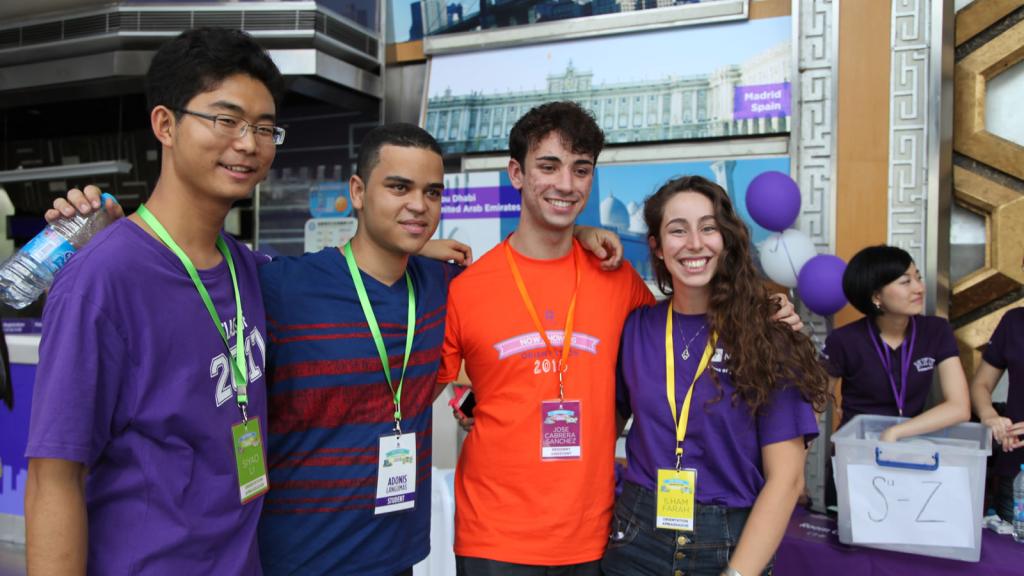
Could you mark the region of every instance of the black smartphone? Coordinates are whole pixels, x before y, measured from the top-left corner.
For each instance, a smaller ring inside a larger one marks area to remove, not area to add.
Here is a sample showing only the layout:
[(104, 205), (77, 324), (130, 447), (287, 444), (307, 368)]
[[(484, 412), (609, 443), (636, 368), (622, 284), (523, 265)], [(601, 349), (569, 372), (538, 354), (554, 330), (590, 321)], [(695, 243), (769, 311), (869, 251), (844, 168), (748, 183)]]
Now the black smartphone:
[(475, 405), (475, 397), (471, 388), (467, 386), (460, 386), (456, 385), (454, 388), (455, 395), (449, 402), (450, 406), (465, 418), (472, 418)]

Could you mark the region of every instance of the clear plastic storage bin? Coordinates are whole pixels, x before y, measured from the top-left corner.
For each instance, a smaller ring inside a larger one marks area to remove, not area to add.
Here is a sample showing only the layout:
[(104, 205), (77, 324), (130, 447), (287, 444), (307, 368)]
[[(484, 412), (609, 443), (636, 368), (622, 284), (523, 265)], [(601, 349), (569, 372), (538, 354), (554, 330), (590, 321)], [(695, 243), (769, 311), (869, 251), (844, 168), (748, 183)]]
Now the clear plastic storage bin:
[[(840, 542), (881, 549), (974, 562), (978, 562), (980, 555), (986, 461), (992, 450), (990, 433), (987, 427), (974, 423), (965, 423), (894, 443), (879, 442), (879, 438), (884, 429), (907, 419), (887, 416), (857, 415), (831, 437), (835, 447), (834, 469), (839, 509), (838, 532)], [(851, 491), (851, 481), (856, 489)]]

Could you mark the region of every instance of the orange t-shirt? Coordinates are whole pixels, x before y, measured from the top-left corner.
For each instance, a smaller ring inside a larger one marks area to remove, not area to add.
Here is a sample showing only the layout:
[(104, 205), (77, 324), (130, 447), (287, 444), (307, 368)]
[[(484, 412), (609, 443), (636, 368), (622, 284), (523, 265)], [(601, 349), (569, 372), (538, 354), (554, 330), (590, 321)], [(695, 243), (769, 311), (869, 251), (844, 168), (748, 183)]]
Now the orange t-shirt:
[[(564, 398), (581, 401), (581, 460), (545, 461), (541, 459), (541, 401), (558, 398), (557, 360), (535, 336), (537, 331), (517, 288), (502, 244), (495, 247), (452, 282), (449, 293), (446, 331), (439, 382), (455, 381), (463, 359), (476, 396), (475, 425), (465, 441), (456, 472), (456, 554), (522, 564), (561, 565), (588, 562), (601, 558), (608, 536), (614, 496), (615, 372), (621, 329), (630, 310), (655, 301), (646, 285), (628, 263), (614, 273), (600, 270), (598, 261), (573, 242), (581, 272)], [(576, 281), (573, 253), (554, 260), (534, 260), (512, 251), (544, 330), (562, 333)], [(562, 346), (553, 343), (558, 356)]]

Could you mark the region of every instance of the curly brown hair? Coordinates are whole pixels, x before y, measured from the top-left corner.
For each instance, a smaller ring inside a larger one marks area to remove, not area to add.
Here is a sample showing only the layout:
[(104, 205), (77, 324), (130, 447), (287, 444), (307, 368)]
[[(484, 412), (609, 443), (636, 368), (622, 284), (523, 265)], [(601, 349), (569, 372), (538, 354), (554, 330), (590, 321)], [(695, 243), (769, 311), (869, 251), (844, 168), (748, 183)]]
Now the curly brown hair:
[[(827, 375), (817, 360), (817, 352), (809, 337), (770, 317), (780, 308), (770, 296), (767, 282), (755, 269), (750, 250), (750, 232), (735, 212), (731, 199), (721, 186), (700, 176), (684, 176), (669, 181), (645, 201), (644, 214), (649, 239), (654, 239), (650, 257), (659, 288), (667, 297), (673, 294), (672, 277), (665, 264), (654, 252), (662, 247), (660, 235), (666, 203), (677, 194), (691, 192), (706, 196), (713, 203), (715, 219), (723, 239), (723, 249), (719, 256), (715, 274), (711, 281), (708, 316), (709, 332), (716, 332), (729, 353), (727, 362), (735, 388), (733, 400), (742, 399), (755, 414), (768, 403), (773, 392), (787, 385), (793, 385), (816, 410), (823, 410), (829, 400)], [(719, 400), (722, 392), (713, 370), (711, 375), (719, 389)]]
[(592, 155), (595, 163), (604, 145), (604, 134), (591, 113), (573, 101), (555, 101), (536, 106), (530, 110), (517, 121), (511, 130), (509, 137), (510, 156), (522, 166), (525, 166), (525, 159), (530, 147), (535, 145), (552, 132), (558, 133), (564, 145), (576, 154)]

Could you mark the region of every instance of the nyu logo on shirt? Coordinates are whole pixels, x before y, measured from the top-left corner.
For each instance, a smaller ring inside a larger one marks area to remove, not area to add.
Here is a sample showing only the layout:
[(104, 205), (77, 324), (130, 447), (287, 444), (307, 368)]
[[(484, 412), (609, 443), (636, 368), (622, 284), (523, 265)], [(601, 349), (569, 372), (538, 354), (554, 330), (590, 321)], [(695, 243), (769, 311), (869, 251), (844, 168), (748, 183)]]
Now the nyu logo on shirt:
[(726, 364), (730, 356), (721, 347), (716, 347), (715, 351), (710, 364), (712, 369), (721, 374), (730, 374), (729, 370)]
[[(534, 350), (545, 349), (547, 345), (538, 333), (532, 332), (508, 339), (493, 345), (499, 355), (498, 359), (502, 360), (509, 357)], [(600, 342), (598, 338), (582, 333), (572, 333), (570, 348), (597, 355), (597, 347)], [(559, 350), (564, 342), (564, 330), (548, 330), (546, 334), (552, 346)]]
[(924, 357), (915, 361), (914, 365), (916, 369), (919, 373), (933, 370), (935, 363), (935, 359), (931, 357)]

